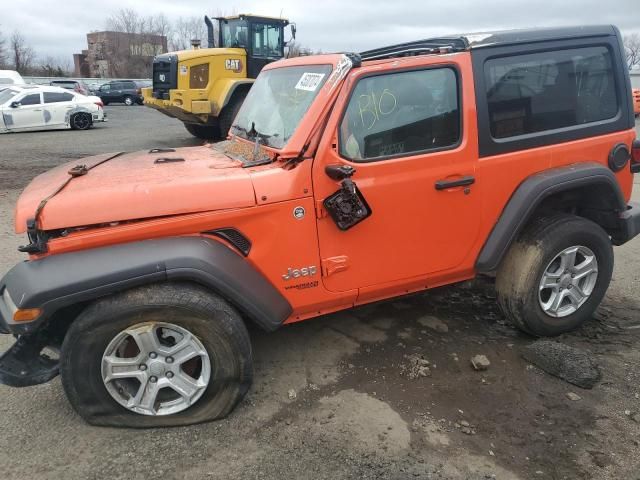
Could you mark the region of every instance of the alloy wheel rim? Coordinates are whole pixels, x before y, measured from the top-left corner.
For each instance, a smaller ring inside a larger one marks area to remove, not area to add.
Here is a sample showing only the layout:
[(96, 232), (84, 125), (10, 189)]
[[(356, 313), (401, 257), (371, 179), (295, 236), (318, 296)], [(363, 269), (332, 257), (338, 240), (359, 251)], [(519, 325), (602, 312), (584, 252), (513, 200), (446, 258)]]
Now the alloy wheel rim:
[(74, 123), (77, 129), (84, 129), (88, 124), (88, 120), (86, 116), (81, 114), (80, 115), (76, 115), (76, 117), (74, 117)]
[(208, 353), (199, 339), (187, 330), (177, 325), (161, 322), (147, 322), (131, 326), (116, 335), (106, 348), (102, 357), (101, 368), (102, 380), (108, 392), (118, 403), (129, 410), (139, 414), (156, 416), (174, 414), (187, 409), (199, 400), (209, 384), (211, 373), (211, 363)]
[(538, 298), (542, 310), (548, 315), (555, 318), (562, 318), (573, 314), (589, 300), (595, 288), (598, 277), (598, 261), (593, 251), (584, 246), (573, 246), (565, 249), (553, 258), (545, 270), (540, 281)]

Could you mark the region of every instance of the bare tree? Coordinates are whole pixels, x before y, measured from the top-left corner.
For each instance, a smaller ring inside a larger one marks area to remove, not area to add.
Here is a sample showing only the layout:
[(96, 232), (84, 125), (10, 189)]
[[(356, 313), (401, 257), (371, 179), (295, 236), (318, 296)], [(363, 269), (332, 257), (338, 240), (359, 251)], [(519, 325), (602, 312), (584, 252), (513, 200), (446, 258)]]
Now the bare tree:
[[(312, 55), (314, 54), (313, 50), (307, 47), (303, 46), (297, 42), (291, 40), (287, 45), (286, 57), (289, 58)], [(314, 52), (318, 54), (323, 53), (320, 51)]]
[(207, 35), (206, 28), (203, 17), (191, 16), (193, 17), (180, 17), (175, 21), (169, 47), (173, 51), (189, 49), (190, 48), (192, 39), (200, 39), (203, 45), (207, 46)]
[(171, 25), (167, 17), (163, 14), (142, 16), (132, 9), (121, 9), (107, 18), (106, 26), (109, 31), (124, 34), (113, 36), (107, 47), (111, 50), (103, 53), (109, 59), (110, 75), (118, 77), (146, 77), (150, 75), (152, 58), (159, 53), (163, 53), (165, 47), (158, 48), (158, 36), (167, 37), (171, 31)]
[(0, 69), (4, 69), (7, 65), (7, 61), (8, 55), (7, 57), (6, 43), (5, 39), (2, 33), (2, 31), (0, 31)]
[(634, 67), (640, 67), (640, 34), (635, 33), (628, 35), (624, 36), (623, 43), (624, 43), (626, 59), (628, 67), (631, 71)]
[(135, 34), (136, 33), (140, 33), (143, 29), (145, 21), (136, 11), (130, 8), (122, 8), (108, 17), (105, 24), (107, 29), (111, 31)]
[(22, 74), (28, 74), (32, 66), (35, 56), (33, 49), (27, 44), (23, 35), (15, 30), (10, 39), (9, 52), (11, 62), (15, 70)]
[(173, 28), (171, 22), (165, 14), (161, 13), (154, 16), (146, 17), (146, 25), (144, 30), (151, 34), (164, 36), (169, 37), (171, 36)]
[(36, 60), (36, 67), (33, 68), (33, 73), (39, 76), (54, 77), (63, 77), (72, 75), (73, 68), (72, 68), (69, 60), (64, 57), (54, 57), (49, 55)]

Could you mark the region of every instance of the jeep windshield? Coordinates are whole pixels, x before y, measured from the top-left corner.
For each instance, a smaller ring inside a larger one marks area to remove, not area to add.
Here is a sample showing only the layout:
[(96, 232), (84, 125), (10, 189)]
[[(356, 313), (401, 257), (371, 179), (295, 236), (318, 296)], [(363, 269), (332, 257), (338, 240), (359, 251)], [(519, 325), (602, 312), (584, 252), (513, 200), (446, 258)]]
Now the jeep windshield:
[(329, 76), (332, 69), (332, 65), (305, 65), (270, 69), (262, 72), (252, 87), (237, 116), (231, 130), (232, 134), (251, 141), (258, 139), (263, 145), (279, 149), (283, 148), (294, 133), (302, 118), (309, 108)]

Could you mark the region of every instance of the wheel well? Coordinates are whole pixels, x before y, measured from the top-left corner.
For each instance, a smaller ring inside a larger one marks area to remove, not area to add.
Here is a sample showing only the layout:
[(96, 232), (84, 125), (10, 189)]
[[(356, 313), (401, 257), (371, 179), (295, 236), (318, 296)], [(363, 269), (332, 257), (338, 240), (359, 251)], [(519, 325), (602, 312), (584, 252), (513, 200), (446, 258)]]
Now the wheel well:
[(537, 218), (551, 215), (557, 213), (568, 213), (588, 219), (599, 225), (611, 236), (615, 238), (619, 228), (618, 214), (620, 206), (617, 194), (608, 184), (593, 184), (573, 188), (554, 193), (544, 198), (533, 211), (527, 221), (524, 228)]
[(234, 88), (232, 92), (229, 95), (226, 102), (223, 107), (223, 109), (227, 107), (238, 95), (242, 94), (246, 95), (249, 91), (252, 85), (253, 84), (248, 84), (244, 83), (246, 84), (241, 84)]
[(611, 170), (593, 161), (555, 168), (530, 176), (520, 184), (504, 207), (500, 216), (488, 237), (476, 261), (476, 270), (481, 273), (488, 273), (496, 271), (504, 256), (515, 239), (532, 220), (556, 213), (570, 213), (590, 220), (601, 226), (610, 236), (614, 245), (624, 243), (625, 239), (624, 225), (621, 219), (621, 214), (626, 208), (626, 202), (617, 179)]
[(198, 282), (181, 280), (179, 281), (171, 281), (157, 282), (128, 288), (91, 300), (79, 302), (59, 309), (48, 319), (42, 330), (44, 336), (48, 339), (50, 345), (61, 346), (67, 332), (71, 325), (83, 311), (94, 303), (109, 297), (120, 295), (128, 291), (164, 284), (185, 285), (190, 285), (205, 289), (218, 296), (226, 302), (239, 313), (247, 328), (256, 327), (259, 329), (264, 330), (258, 323), (243, 311), (242, 305), (239, 305), (209, 286)]

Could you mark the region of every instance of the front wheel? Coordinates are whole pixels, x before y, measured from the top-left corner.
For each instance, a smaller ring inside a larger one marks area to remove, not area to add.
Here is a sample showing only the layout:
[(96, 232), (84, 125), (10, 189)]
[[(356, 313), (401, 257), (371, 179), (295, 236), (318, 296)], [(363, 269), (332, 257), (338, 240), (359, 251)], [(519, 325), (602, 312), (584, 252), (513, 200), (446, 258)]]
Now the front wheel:
[(223, 300), (201, 287), (188, 284), (159, 284), (129, 291), (97, 302), (87, 308), (71, 326), (64, 340), (61, 355), (61, 373), (63, 385), (70, 402), (77, 412), (90, 424), (122, 427), (153, 427), (187, 425), (225, 417), (245, 395), (252, 381), (252, 355), (247, 331), (238, 313)]
[(222, 138), (226, 138), (233, 123), (246, 97), (247, 93), (245, 92), (240, 92), (235, 94), (226, 106), (222, 110), (219, 116), (220, 133)]
[(603, 299), (611, 280), (614, 261), (612, 245), (609, 236), (600, 226), (584, 218), (566, 214), (537, 219), (511, 247), (497, 272), (496, 285), (499, 303), (506, 317), (523, 331), (538, 336), (555, 336), (575, 329), (592, 317), (593, 313)]
[(210, 140), (215, 141), (220, 140), (220, 131), (219, 127), (215, 126), (204, 125), (185, 123), (185, 127), (188, 132), (194, 136), (200, 139), (205, 140)]

